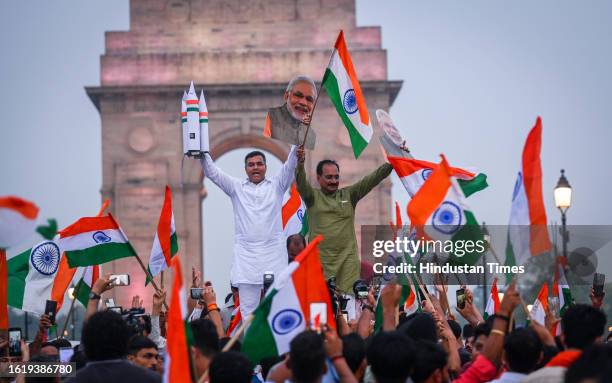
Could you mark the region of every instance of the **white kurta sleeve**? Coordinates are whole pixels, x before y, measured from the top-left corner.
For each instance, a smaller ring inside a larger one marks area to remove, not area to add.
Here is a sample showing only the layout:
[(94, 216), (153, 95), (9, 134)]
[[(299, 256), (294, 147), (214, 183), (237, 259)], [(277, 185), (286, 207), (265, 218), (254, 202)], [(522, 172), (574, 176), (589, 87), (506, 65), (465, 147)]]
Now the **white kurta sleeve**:
[(279, 172), (275, 177), (275, 182), (277, 186), (283, 193), (288, 190), (292, 183), (294, 179), (296, 166), (297, 166), (296, 145), (292, 145), (292, 146), (287, 159), (281, 168)]
[(205, 177), (207, 177), (215, 184), (226, 194), (230, 196), (234, 194), (235, 187), (240, 181), (224, 172), (216, 166), (209, 153), (205, 153), (201, 161), (202, 166), (204, 171)]

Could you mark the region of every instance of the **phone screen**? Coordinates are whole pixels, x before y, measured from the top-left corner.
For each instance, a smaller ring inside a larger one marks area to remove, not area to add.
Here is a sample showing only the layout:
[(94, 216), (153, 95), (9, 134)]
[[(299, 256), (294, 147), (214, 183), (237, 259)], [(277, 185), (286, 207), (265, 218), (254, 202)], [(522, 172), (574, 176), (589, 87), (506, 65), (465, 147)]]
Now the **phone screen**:
[(312, 329), (318, 332), (321, 332), (322, 326), (327, 324), (327, 304), (323, 302), (319, 303), (310, 303), (310, 322)]
[(605, 274), (597, 273), (594, 274), (593, 283), (593, 289), (596, 296), (602, 296), (604, 292), (605, 276)]
[(62, 363), (69, 363), (74, 353), (74, 349), (69, 347), (61, 347), (59, 351), (59, 356), (61, 364)]
[(21, 329), (15, 328), (13, 329), (9, 329), (9, 356), (16, 357), (22, 355), (21, 346), (21, 340), (22, 338)]
[(111, 275), (109, 279), (114, 280), (114, 284), (118, 286), (126, 286), (130, 285), (130, 279), (128, 274), (118, 274), (114, 275)]
[(191, 288), (190, 291), (190, 295), (191, 299), (193, 299), (197, 300), (201, 298), (203, 293), (203, 288)]
[(463, 309), (465, 308), (465, 289), (461, 288), (461, 289), (456, 290), (456, 294), (457, 306), (458, 308)]
[(57, 308), (57, 302), (53, 300), (47, 300), (46, 303), (45, 309), (45, 313), (49, 318), (51, 322), (51, 323), (55, 323), (55, 319)]

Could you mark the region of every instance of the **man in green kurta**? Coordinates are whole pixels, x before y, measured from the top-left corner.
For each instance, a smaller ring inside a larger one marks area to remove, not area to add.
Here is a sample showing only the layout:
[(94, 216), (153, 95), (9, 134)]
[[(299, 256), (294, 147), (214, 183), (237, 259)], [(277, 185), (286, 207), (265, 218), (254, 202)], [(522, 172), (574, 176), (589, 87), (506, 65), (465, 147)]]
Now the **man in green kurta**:
[(360, 259), (357, 252), (357, 245), (354, 220), (356, 204), (392, 172), (392, 166), (386, 162), (373, 172), (352, 185), (339, 189), (339, 165), (333, 160), (322, 160), (317, 166), (317, 180), (321, 186), (320, 190), (314, 189), (307, 180), (304, 165), (305, 155), (303, 147), (297, 149), (298, 163), (295, 177), (298, 191), (307, 207), (309, 234), (311, 239), (320, 234), (324, 236), (324, 240), (319, 244), (320, 258), (323, 266), (326, 279), (335, 276), (338, 288), (345, 293), (352, 293), (352, 284), (360, 277)]

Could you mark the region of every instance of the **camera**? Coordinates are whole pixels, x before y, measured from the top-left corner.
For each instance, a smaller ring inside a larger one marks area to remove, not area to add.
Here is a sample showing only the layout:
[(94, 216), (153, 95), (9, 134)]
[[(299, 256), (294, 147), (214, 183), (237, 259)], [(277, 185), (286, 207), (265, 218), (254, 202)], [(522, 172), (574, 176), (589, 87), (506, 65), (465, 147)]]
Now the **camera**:
[(346, 307), (349, 300), (348, 298), (345, 298), (341, 292), (337, 290), (336, 280), (335, 276), (328, 279), (327, 284), (328, 289), (332, 306), (332, 310), (334, 313), (334, 315), (337, 315), (339, 311), (346, 311)]
[(354, 282), (353, 286), (353, 290), (356, 299), (367, 299), (369, 290), (369, 287), (365, 281), (361, 279), (359, 279)]
[(145, 314), (144, 308), (131, 308), (130, 310), (124, 311), (122, 315), (123, 319), (129, 328), (131, 333), (135, 335), (143, 335), (144, 331), (151, 332), (151, 320), (149, 315)]

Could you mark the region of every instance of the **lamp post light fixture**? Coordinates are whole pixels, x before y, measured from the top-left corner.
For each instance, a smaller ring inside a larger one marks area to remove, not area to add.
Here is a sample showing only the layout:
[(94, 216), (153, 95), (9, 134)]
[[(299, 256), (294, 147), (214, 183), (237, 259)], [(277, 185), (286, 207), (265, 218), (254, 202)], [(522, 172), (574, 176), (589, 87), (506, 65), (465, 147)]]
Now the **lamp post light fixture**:
[(562, 223), (562, 234), (563, 256), (567, 261), (567, 250), (568, 234), (566, 226), (566, 213), (571, 205), (572, 189), (564, 173), (564, 169), (561, 169), (561, 175), (556, 186), (554, 190), (554, 194), (555, 206), (559, 209), (561, 213)]

